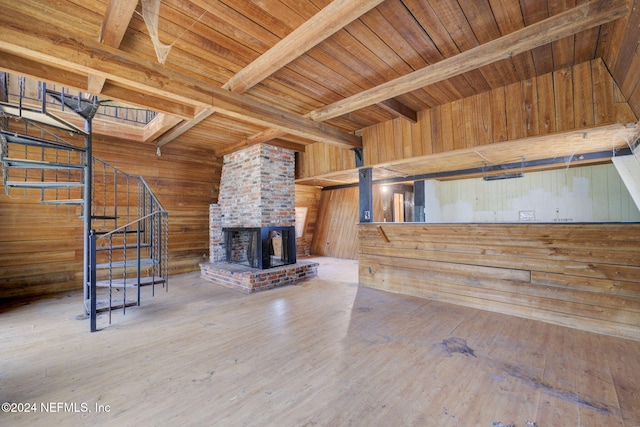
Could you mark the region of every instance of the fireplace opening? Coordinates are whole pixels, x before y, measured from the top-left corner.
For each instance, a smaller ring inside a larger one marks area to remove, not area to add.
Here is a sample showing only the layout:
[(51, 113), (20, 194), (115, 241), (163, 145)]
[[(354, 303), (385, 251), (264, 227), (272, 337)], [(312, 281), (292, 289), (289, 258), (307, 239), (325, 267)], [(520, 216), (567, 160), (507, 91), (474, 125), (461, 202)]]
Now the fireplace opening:
[(295, 234), (295, 226), (289, 227), (245, 227), (223, 228), (226, 251), (226, 262), (244, 265), (253, 268), (264, 269), (296, 263)]

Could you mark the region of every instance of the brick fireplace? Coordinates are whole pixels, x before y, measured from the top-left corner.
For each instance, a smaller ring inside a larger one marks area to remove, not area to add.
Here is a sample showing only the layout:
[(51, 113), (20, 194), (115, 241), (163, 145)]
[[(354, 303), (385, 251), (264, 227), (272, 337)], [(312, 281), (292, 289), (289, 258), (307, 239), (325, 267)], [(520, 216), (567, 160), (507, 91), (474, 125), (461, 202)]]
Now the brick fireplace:
[(317, 263), (296, 261), (295, 244), (295, 187), (294, 183), (295, 159), (293, 151), (264, 144), (258, 144), (225, 156), (223, 165), (218, 203), (210, 206), (210, 262), (201, 264), (202, 277), (247, 293), (294, 283), (305, 278), (317, 275)]

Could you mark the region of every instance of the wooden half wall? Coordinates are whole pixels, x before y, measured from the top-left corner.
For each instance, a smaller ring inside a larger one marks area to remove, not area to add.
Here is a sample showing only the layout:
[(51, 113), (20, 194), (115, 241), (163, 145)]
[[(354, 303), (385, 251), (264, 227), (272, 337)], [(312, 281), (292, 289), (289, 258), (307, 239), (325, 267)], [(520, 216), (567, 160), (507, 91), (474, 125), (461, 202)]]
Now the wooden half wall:
[(640, 339), (640, 224), (401, 224), (379, 223), (358, 225), (359, 255), (359, 281), (363, 286), (507, 314), (634, 340)]

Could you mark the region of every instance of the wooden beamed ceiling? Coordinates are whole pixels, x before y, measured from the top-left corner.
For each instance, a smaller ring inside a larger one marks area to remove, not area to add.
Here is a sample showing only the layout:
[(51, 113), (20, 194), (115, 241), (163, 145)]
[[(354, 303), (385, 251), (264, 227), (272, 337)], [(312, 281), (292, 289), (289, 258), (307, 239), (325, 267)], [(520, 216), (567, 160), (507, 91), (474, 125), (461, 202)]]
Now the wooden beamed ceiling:
[(164, 44), (174, 44), (164, 65), (159, 63), (138, 0), (22, 0), (0, 0), (0, 69), (40, 79), (161, 112), (142, 137), (156, 139), (159, 146), (170, 143), (207, 147), (219, 155), (256, 143), (266, 141), (296, 149), (317, 141), (347, 147), (361, 147), (358, 130), (399, 116), (416, 121), (416, 112), (600, 57), (613, 47), (612, 29), (615, 21), (632, 13), (627, 0), (592, 0), (585, 2), (543, 2), (536, 0), (462, 0), (447, 2), (428, 0), (361, 0), (247, 1), (162, 0), (158, 24), (159, 38)]

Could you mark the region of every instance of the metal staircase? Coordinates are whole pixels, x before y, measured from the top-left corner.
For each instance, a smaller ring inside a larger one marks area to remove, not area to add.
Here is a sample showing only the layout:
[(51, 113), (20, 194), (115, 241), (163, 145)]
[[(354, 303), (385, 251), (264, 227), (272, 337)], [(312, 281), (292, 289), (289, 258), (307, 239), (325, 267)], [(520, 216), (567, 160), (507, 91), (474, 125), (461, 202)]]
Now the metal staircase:
[[(58, 127), (75, 134), (76, 144), (61, 139), (60, 132), (49, 132), (42, 124), (50, 125), (50, 119), (38, 120), (38, 114), (52, 115), (45, 111), (44, 102), (40, 111), (32, 111), (28, 117), (22, 113), (28, 110), (22, 106), (0, 102), (0, 115), (17, 118), (25, 122), (25, 135), (0, 129), (2, 178), (6, 193), (21, 191), (25, 197), (38, 197), (41, 203), (67, 208), (68, 214), (74, 214), (84, 221), (84, 310), (90, 321), (91, 332), (98, 330), (98, 313), (108, 313), (108, 323), (111, 324), (113, 310), (120, 309), (124, 315), (127, 307), (140, 305), (142, 287), (149, 289), (148, 293), (155, 296), (155, 286), (160, 285), (168, 291), (168, 215), (142, 177), (128, 174), (91, 156), (91, 119), (95, 111), (90, 101), (58, 94), (48, 94), (71, 107), (86, 120), (85, 132), (57, 118)], [(77, 139), (84, 141), (84, 147), (78, 145)]]

